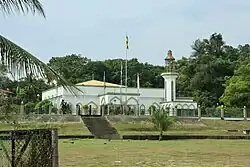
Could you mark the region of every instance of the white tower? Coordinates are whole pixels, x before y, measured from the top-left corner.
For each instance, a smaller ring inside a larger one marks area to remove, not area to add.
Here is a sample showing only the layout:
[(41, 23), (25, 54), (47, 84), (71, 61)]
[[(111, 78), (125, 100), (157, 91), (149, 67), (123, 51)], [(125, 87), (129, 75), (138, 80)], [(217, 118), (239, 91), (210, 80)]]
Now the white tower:
[(186, 116), (190, 115), (190, 110), (193, 110), (192, 116), (195, 116), (195, 111), (197, 108), (197, 103), (193, 101), (194, 100), (187, 97), (176, 97), (176, 80), (178, 76), (178, 73), (176, 72), (175, 65), (175, 60), (173, 56), (172, 55), (172, 51), (170, 50), (169, 49), (167, 57), (165, 58), (166, 68), (166, 72), (162, 73), (161, 75), (164, 79), (164, 101), (162, 102), (161, 103), (162, 108), (165, 109), (169, 109), (169, 116)]
[(166, 72), (161, 74), (161, 75), (164, 79), (164, 98), (165, 102), (172, 102), (176, 100), (176, 80), (178, 76), (178, 73), (175, 72), (174, 60), (175, 60), (173, 56), (172, 55), (172, 51), (170, 50), (169, 49), (167, 57), (165, 59), (166, 68)]
[(178, 73), (172, 72), (173, 73), (165, 72), (167, 73), (162, 73), (161, 75), (164, 79), (164, 98), (165, 102), (172, 102), (176, 100), (176, 78), (178, 77)]

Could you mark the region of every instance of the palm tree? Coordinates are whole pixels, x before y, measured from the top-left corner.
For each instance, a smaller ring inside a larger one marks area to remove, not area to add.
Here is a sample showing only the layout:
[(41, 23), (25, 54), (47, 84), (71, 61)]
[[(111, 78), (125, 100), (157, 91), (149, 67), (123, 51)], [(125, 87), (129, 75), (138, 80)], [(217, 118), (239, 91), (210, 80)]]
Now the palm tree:
[[(48, 82), (55, 82), (61, 85), (65, 88), (71, 92), (75, 92), (74, 91), (76, 87), (72, 84), (68, 82), (62, 77), (54, 70), (30, 53), (16, 44), (1, 35), (0, 36), (0, 64), (4, 65), (9, 73), (16, 79), (22, 78), (30, 75), (45, 79)], [(0, 9), (3, 13), (8, 15), (16, 13), (21, 13), (25, 14), (32, 11), (33, 14), (38, 13), (42, 15), (45, 19), (45, 13), (42, 4), (37, 0), (0, 0)]]
[(163, 110), (159, 110), (159, 109), (155, 111), (154, 111), (152, 115), (152, 122), (155, 126), (156, 129), (160, 131), (159, 138), (159, 140), (162, 140), (163, 132), (164, 131), (168, 130), (170, 126), (171, 127), (173, 125), (174, 121), (173, 119), (169, 117), (167, 112)]

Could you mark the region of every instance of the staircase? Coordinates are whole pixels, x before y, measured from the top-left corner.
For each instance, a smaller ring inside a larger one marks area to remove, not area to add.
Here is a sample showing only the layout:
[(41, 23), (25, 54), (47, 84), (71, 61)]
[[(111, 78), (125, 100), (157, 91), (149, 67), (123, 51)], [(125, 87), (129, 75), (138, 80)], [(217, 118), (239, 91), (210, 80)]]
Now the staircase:
[(95, 136), (95, 138), (102, 139), (120, 139), (120, 136), (115, 128), (113, 128), (111, 124), (109, 122), (106, 117), (101, 117), (103, 116), (98, 117), (88, 116), (81, 116), (82, 119), (85, 125), (88, 129), (91, 134)]

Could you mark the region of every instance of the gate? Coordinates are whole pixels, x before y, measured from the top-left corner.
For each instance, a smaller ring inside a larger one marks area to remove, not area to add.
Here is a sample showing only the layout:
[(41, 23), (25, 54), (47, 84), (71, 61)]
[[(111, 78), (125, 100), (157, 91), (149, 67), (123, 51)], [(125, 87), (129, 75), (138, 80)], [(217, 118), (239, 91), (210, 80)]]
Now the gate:
[(57, 129), (38, 129), (34, 130), (22, 130), (4, 131), (0, 131), (0, 167), (58, 167), (58, 144)]

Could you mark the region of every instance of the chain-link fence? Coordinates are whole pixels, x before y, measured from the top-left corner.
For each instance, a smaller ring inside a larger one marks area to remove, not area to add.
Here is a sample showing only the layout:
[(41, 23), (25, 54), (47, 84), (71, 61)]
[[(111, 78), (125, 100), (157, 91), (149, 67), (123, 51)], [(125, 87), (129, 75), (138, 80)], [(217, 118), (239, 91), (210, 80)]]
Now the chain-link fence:
[[(243, 108), (241, 108), (223, 107), (224, 115), (225, 118), (243, 118), (244, 116)], [(221, 108), (219, 107), (212, 107), (210, 108), (201, 108), (201, 113), (202, 117), (216, 117), (220, 118), (221, 116)], [(250, 115), (250, 111), (247, 107), (246, 109), (247, 114), (248, 118)]]
[[(57, 154), (54, 149), (57, 149), (57, 142), (53, 142), (54, 136), (53, 135), (56, 130), (52, 129), (37, 129), (35, 130), (26, 130), (4, 131), (0, 131), (0, 167), (55, 167), (54, 163), (55, 160), (58, 161), (58, 157), (56, 160), (54, 154)], [(57, 133), (54, 134), (57, 135)]]

